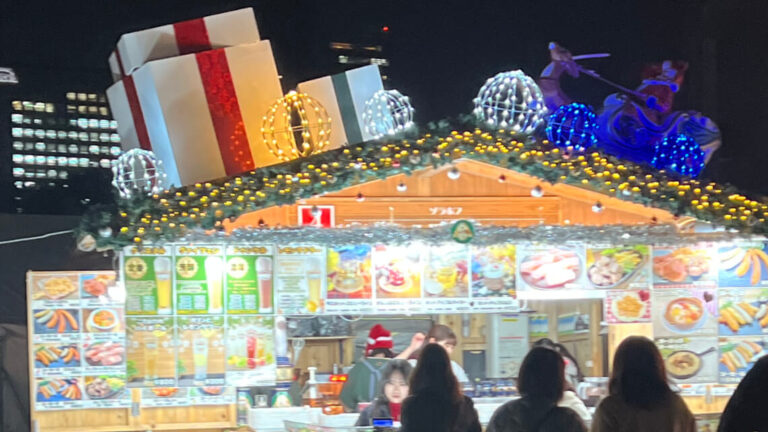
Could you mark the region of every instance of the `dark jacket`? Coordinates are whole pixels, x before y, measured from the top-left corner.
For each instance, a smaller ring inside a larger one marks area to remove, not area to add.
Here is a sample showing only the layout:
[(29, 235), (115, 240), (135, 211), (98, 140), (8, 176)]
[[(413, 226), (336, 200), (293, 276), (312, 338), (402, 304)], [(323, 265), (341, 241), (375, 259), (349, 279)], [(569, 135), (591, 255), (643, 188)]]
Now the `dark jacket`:
[(763, 357), (755, 363), (753, 367), (741, 381), (728, 403), (721, 417), (717, 432), (768, 431), (768, 357)]
[(487, 427), (486, 432), (586, 432), (586, 427), (577, 413), (569, 408), (559, 407), (554, 404), (546, 402), (540, 403), (525, 397), (504, 404), (495, 411)]
[(381, 398), (377, 398), (361, 412), (355, 426), (372, 426), (373, 418), (390, 418), (392, 417), (389, 405), (389, 402)]
[(453, 405), (443, 394), (432, 394), (427, 393), (414, 396), (410, 396), (402, 403), (401, 422), (402, 426), (400, 432), (481, 432), (482, 428), (479, 422), (477, 413), (471, 399), (465, 396), (460, 403)]

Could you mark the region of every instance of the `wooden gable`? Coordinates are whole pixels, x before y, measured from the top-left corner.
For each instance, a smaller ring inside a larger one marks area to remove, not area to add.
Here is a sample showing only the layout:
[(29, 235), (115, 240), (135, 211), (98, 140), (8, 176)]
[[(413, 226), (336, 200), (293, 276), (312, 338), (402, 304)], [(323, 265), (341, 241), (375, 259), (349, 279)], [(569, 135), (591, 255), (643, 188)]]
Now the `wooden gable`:
[[(224, 223), (228, 231), (239, 227), (257, 226), (260, 220), (269, 225), (294, 226), (298, 224), (298, 206), (333, 206), (335, 225), (355, 223), (393, 222), (403, 225), (428, 225), (448, 220), (469, 219), (486, 225), (526, 226), (536, 224), (576, 224), (591, 225), (652, 223), (654, 216), (659, 223), (673, 222), (673, 215), (666, 211), (624, 201), (595, 192), (564, 184), (551, 185), (531, 176), (477, 161), (461, 160), (455, 164), (461, 174), (458, 179), (450, 179), (447, 174), (450, 167), (420, 170), (409, 176), (402, 174), (352, 187), (312, 199), (303, 200), (289, 206), (273, 207), (241, 215), (236, 221)], [(538, 185), (544, 190), (544, 197), (531, 197), (531, 189)], [(598, 202), (603, 205), (604, 211), (597, 213), (593, 211), (593, 205)], [(402, 183), (408, 188), (401, 193), (397, 186)], [(359, 201), (357, 194), (362, 194), (365, 200)]]

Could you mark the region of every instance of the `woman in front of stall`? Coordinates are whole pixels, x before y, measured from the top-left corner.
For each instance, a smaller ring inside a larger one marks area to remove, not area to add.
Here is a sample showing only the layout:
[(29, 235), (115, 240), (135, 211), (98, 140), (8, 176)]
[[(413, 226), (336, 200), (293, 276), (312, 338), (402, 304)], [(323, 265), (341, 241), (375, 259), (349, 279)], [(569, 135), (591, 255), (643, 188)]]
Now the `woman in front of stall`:
[(355, 425), (356, 426), (371, 426), (374, 418), (390, 418), (396, 422), (400, 422), (401, 404), (408, 394), (409, 388), (408, 382), (412, 368), (408, 362), (403, 360), (393, 360), (387, 364), (382, 373), (382, 380), (380, 393), (372, 403), (362, 411)]
[(609, 396), (602, 400), (595, 413), (592, 425), (592, 432), (696, 432), (695, 419), (681, 397), (672, 391), (669, 386), (663, 359), (657, 347), (650, 339), (639, 336), (633, 336), (624, 340), (617, 349), (614, 357), (613, 368), (609, 384)]
[(564, 390), (567, 386), (565, 375), (565, 364), (561, 355), (553, 349), (542, 346), (531, 348), (521, 364), (518, 380), (518, 389), (522, 397), (504, 404), (495, 411), (487, 427), (486, 432), (586, 432), (586, 428), (579, 415), (573, 410), (566, 407), (558, 406), (558, 402), (562, 399)]
[(481, 432), (481, 427), (472, 400), (462, 394), (459, 384), (452, 370), (448, 353), (439, 344), (427, 344), (422, 351), (417, 366), (410, 380), (409, 395), (402, 404), (401, 432)]

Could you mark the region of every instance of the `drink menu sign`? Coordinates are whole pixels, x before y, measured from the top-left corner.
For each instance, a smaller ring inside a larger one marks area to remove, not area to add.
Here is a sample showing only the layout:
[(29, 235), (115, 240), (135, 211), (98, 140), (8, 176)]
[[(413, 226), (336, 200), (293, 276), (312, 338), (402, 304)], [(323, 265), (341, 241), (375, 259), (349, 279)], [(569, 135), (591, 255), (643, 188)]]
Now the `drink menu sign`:
[(223, 246), (176, 246), (175, 251), (176, 313), (180, 315), (187, 314), (223, 314), (223, 301), (224, 267)]
[(372, 288), (372, 248), (368, 245), (354, 245), (328, 248), (327, 271), (327, 294), (325, 304), (325, 312), (330, 313), (346, 314), (351, 313), (356, 314), (373, 312)]
[(131, 401), (127, 398), (125, 368), (125, 323), (122, 299), (115, 285), (115, 276), (113, 272), (29, 272), (28, 277), (28, 296), (31, 300), (30, 328), (31, 367), (34, 378), (34, 397), (36, 411), (49, 410), (91, 408), (113, 408), (129, 406)]
[(469, 297), (470, 281), (469, 269), (470, 261), (469, 249), (466, 245), (454, 244), (440, 246), (433, 246), (427, 249), (425, 256), (425, 261), (423, 277), (423, 303), (425, 308), (436, 312), (447, 313), (467, 312), (471, 310)]
[(228, 314), (242, 314), (273, 313), (273, 272), (274, 248), (270, 245), (243, 245), (241, 246), (229, 246), (226, 251), (226, 309)]
[(126, 295), (126, 314), (131, 315), (169, 315), (173, 313), (172, 298), (172, 279), (173, 273), (171, 251), (163, 247), (126, 247), (121, 257), (121, 266), (123, 270)]
[(323, 301), (326, 289), (326, 249), (319, 246), (300, 245), (296, 246), (277, 246), (276, 266), (274, 272), (277, 296), (277, 305), (278, 313), (287, 314), (315, 314), (323, 311)]

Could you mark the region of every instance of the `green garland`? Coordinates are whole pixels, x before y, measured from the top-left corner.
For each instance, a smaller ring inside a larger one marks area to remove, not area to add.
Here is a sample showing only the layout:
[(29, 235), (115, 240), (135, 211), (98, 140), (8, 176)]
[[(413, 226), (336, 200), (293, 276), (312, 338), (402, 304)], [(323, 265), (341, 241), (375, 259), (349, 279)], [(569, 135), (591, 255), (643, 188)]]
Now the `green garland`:
[(477, 128), (463, 133), (442, 131), (449, 124), (442, 122), (418, 139), (391, 138), (345, 147), (230, 177), (170, 190), (158, 195), (118, 201), (116, 207), (92, 208), (82, 220), (78, 235), (92, 235), (99, 248), (118, 247), (145, 242), (170, 242), (192, 231), (221, 229), (221, 222), (256, 210), (295, 202), (369, 182), (430, 167), (436, 168), (461, 159), (475, 160), (536, 177), (547, 183), (564, 183), (604, 194), (608, 196), (665, 210), (680, 216), (688, 216), (746, 233), (761, 234), (768, 233), (765, 217), (768, 213), (768, 205), (762, 201), (750, 200), (733, 187), (692, 179), (685, 179), (647, 166), (625, 161), (598, 151), (567, 155), (544, 140), (503, 131), (484, 131)]

